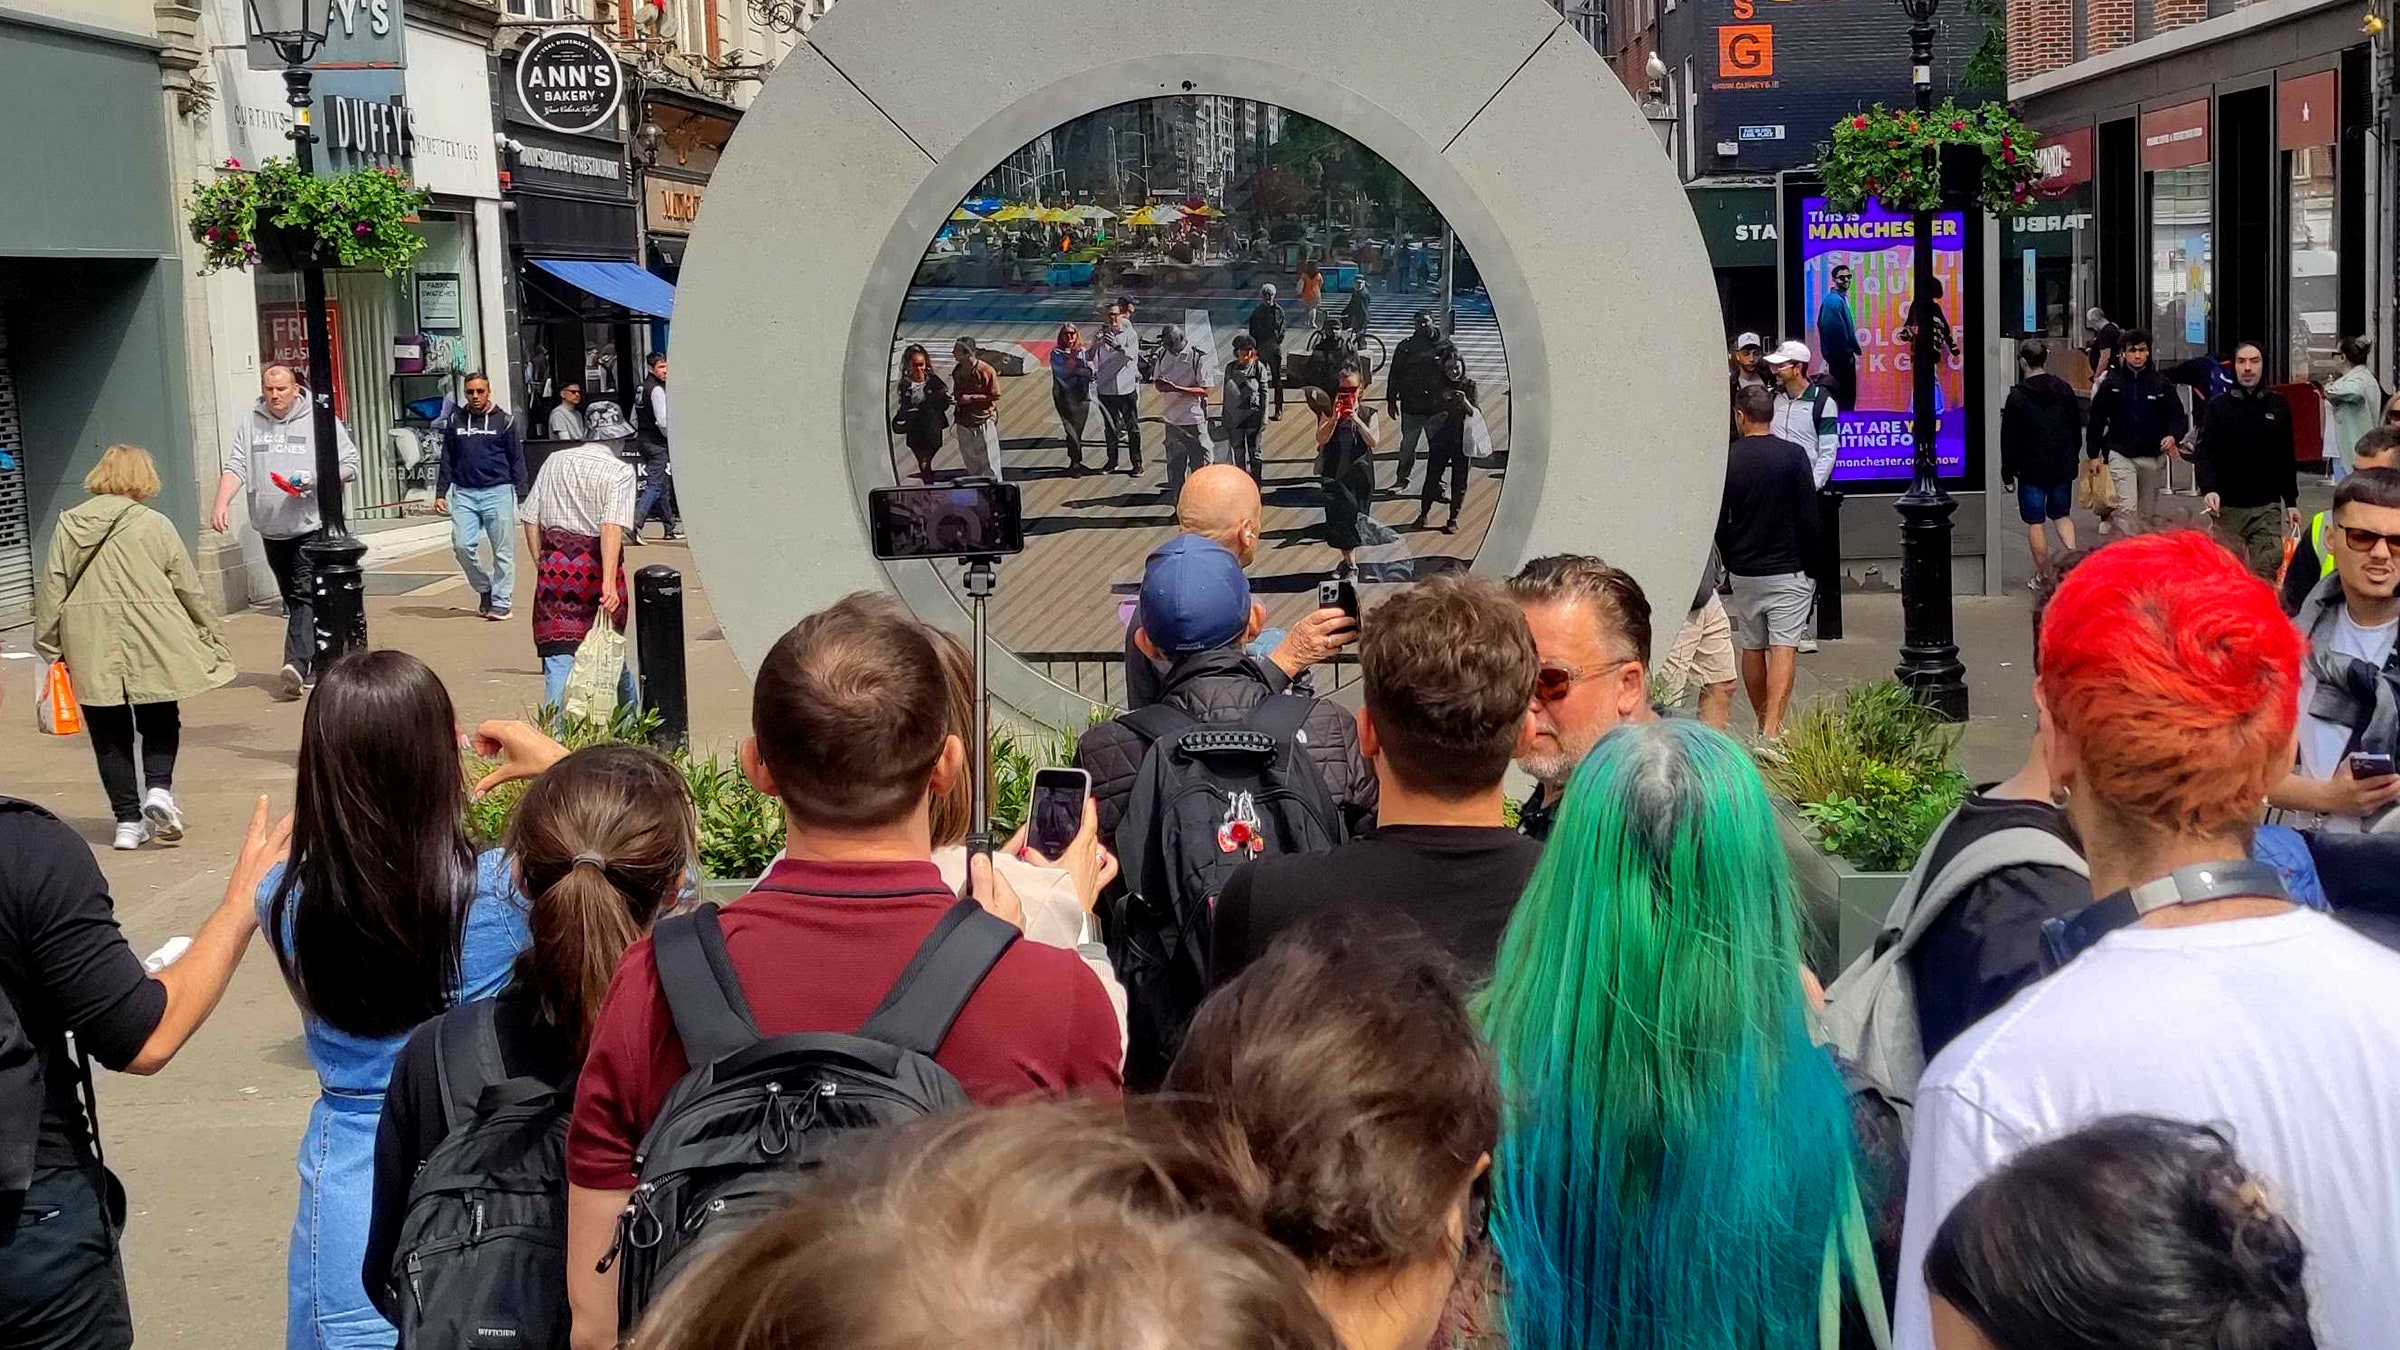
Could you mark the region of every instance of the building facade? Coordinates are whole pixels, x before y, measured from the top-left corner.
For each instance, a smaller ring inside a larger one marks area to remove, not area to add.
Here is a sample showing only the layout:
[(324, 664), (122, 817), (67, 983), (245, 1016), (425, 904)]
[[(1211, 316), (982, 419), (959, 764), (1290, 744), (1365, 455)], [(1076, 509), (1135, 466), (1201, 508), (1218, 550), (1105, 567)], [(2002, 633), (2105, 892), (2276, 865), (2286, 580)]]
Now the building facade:
[(2302, 0), (2011, 0), (2010, 95), (2045, 138), (2043, 150), (2058, 190), (2041, 208), (2005, 222), (2002, 317), (2011, 332), (2080, 340), (2085, 311), (2096, 306), (2121, 325), (2149, 329), (2159, 357), (2172, 362), (2259, 341), (2273, 380), (2330, 378), (2337, 344), (2352, 334), (2390, 338), (2388, 104), (2377, 92), (2374, 71), (2389, 69), (2384, 37), (2369, 33), (2358, 7)]

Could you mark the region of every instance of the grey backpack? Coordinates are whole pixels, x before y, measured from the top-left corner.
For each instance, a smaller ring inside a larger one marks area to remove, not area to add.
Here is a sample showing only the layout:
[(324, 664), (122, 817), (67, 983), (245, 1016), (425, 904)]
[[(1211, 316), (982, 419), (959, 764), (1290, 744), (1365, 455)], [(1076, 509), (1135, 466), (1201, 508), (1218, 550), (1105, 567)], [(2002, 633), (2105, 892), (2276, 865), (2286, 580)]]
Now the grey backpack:
[[(2000, 869), (2045, 864), (2088, 877), (2088, 865), (2074, 848), (2054, 834), (2032, 826), (2014, 826), (1984, 836), (1959, 851), (1936, 874), (1927, 875), (1934, 848), (1929, 845), (1897, 895), (1878, 939), (1831, 984), (1821, 1022), (1826, 1040), (1866, 1084), (1907, 1116), (1925, 1066), (1914, 985), (1906, 960), (1927, 929), (1964, 890)], [(1955, 812), (1931, 837), (1938, 843), (1957, 820)]]

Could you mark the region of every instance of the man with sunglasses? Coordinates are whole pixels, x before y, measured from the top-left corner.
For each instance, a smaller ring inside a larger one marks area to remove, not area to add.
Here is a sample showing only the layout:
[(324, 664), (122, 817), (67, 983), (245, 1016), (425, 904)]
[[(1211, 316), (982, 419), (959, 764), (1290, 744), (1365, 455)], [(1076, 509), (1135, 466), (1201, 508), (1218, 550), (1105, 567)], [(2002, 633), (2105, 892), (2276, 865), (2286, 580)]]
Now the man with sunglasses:
[[(2281, 588), (2282, 607), (2287, 614), (2296, 614), (2323, 582), (2335, 575), (2337, 564), (2327, 535), (2333, 530), (2331, 510), (2315, 513), (2307, 529), (2301, 534), (2285, 572)], [(2350, 472), (2371, 468), (2400, 469), (2400, 408), (2386, 414), (2386, 423), (2367, 432), (2352, 446)]]
[(2284, 824), (2348, 833), (2376, 826), (2400, 797), (2400, 776), (2391, 772), (2392, 758), (2400, 744), (2400, 670), (2396, 670), (2395, 636), (2400, 636), (2400, 470), (2381, 468), (2353, 472), (2336, 491), (2327, 538), (2337, 573), (2319, 584), (2294, 618), (2310, 645), (2299, 698), (2298, 767), (2268, 795), (2269, 804), (2295, 816)]
[(1506, 585), (1524, 616), (1539, 656), (1532, 701), (1533, 734), (1517, 755), (1517, 765), (1538, 783), (1538, 790), (1521, 806), (1520, 829), (1531, 838), (1545, 841), (1569, 778), (1601, 738), (1622, 722), (1651, 720), (1648, 669), (1652, 645), (1651, 607), (1641, 587), (1629, 574), (1589, 555), (1553, 555), (1529, 561)]

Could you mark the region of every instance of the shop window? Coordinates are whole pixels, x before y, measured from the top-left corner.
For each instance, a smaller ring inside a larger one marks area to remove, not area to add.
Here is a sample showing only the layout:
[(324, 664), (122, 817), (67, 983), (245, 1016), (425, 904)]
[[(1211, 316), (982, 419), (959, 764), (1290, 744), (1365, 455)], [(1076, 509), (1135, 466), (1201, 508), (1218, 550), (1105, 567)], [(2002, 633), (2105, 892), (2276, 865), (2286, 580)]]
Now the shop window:
[(2172, 361), (2204, 354), (2208, 350), (2213, 289), (2211, 165), (2203, 164), (2155, 172), (2150, 176), (2149, 213), (2152, 312), (2149, 317), (2157, 360)]
[(2339, 373), (2333, 357), (2339, 340), (2340, 256), (2338, 233), (2338, 186), (2335, 147), (2322, 145), (2287, 153), (2287, 218), (2289, 225), (2287, 286), (2289, 369), (2293, 379), (2331, 379)]

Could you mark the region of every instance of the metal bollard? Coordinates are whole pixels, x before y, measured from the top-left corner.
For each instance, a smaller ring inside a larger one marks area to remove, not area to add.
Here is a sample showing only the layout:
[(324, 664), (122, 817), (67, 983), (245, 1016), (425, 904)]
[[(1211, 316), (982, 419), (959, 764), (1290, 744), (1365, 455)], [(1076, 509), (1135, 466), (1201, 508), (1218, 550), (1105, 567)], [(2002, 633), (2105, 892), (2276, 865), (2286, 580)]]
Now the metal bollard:
[(1827, 487), (1817, 493), (1820, 545), (1814, 564), (1816, 599), (1816, 636), (1821, 640), (1840, 640), (1844, 635), (1842, 600), (1841, 533), (1842, 493)]
[(653, 742), (661, 748), (689, 746), (689, 713), (684, 640), (683, 585), (679, 571), (663, 564), (643, 567), (633, 576), (639, 687), (643, 706), (660, 716)]

